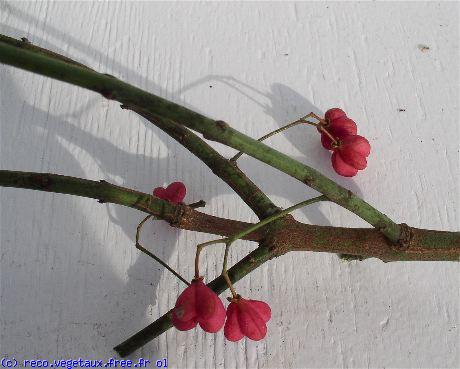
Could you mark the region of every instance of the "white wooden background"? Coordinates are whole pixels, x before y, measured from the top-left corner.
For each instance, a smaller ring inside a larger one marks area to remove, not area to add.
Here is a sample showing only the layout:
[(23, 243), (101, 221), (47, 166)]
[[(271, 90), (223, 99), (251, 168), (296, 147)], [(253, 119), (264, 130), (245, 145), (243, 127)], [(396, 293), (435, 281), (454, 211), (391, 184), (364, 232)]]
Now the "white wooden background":
[[(368, 168), (351, 180), (338, 177), (331, 169), (329, 154), (319, 146), (319, 137), (313, 128), (298, 128), (269, 140), (270, 144), (315, 168), (348, 187), (394, 219), (421, 228), (459, 230), (459, 4), (454, 2), (330, 3), (321, 2), (285, 3), (189, 3), (13, 2), (0, 2), (0, 31), (60, 52), (150, 91), (216, 118), (223, 119), (255, 138), (313, 110), (319, 113), (338, 105), (346, 110), (373, 146)], [(376, 260), (346, 263), (329, 254), (291, 253), (265, 265), (236, 285), (242, 295), (271, 302), (273, 315), (265, 341), (225, 342), (222, 332), (212, 336), (198, 329), (187, 332), (169, 331), (130, 357), (167, 358), (170, 368), (417, 367), (459, 367), (459, 265), (454, 263), (417, 262), (385, 264)], [(114, 353), (111, 348), (170, 309), (184, 286), (133, 247), (135, 228), (142, 216), (138, 211), (81, 198), (16, 189), (1, 189), (1, 310), (0, 353), (22, 359), (110, 358)], [(207, 200), (209, 214), (249, 221), (257, 219), (229, 188), (202, 164), (155, 127), (97, 94), (2, 65), (0, 69), (1, 169), (49, 172), (107, 181), (148, 192), (153, 188), (179, 179), (187, 183), (187, 201)], [(146, 225), (143, 241), (190, 279), (195, 245), (211, 238), (207, 235), (175, 230), (160, 222)], [(313, 195), (313, 191), (248, 157), (241, 158), (241, 166), (283, 208)], [(328, 203), (295, 212), (297, 219), (313, 223), (358, 227), (367, 225), (348, 212)], [(210, 280), (220, 271), (222, 250), (207, 250), (204, 271)], [(242, 242), (233, 247), (232, 264), (256, 245)], [(226, 155), (235, 151), (214, 145)]]

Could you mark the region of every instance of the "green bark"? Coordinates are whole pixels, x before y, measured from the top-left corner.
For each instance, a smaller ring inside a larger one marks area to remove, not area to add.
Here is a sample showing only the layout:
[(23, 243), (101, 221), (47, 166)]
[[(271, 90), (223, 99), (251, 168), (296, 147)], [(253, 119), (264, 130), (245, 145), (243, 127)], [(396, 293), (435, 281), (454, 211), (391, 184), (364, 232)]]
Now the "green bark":
[(160, 217), (165, 220), (172, 221), (177, 217), (178, 206), (153, 196), (109, 183), (105, 181), (95, 181), (48, 173), (40, 173), (0, 170), (0, 186), (21, 188), (73, 195), (95, 199), (102, 203), (113, 203), (129, 207)]
[(174, 103), (130, 85), (113, 77), (39, 53), (16, 47), (4, 42), (0, 42), (0, 62), (63, 81), (100, 93), (105, 97), (152, 113), (177, 122), (193, 130), (202, 133), (204, 137), (227, 145), (254, 157), (267, 164), (272, 166), (297, 179), (323, 194), (330, 200), (348, 209), (381, 231), (392, 243), (404, 242), (402, 228), (385, 215), (348, 190), (340, 186), (314, 169), (299, 162), (233, 129), (223, 122), (214, 120)]
[(197, 157), (205, 164), (220, 178), (227, 183), (256, 214), (261, 219), (265, 218), (280, 210), (236, 165), (225, 158), (194, 133), (180, 124), (170, 120), (134, 107), (125, 107), (136, 112), (154, 124), (165, 132), (186, 148)]

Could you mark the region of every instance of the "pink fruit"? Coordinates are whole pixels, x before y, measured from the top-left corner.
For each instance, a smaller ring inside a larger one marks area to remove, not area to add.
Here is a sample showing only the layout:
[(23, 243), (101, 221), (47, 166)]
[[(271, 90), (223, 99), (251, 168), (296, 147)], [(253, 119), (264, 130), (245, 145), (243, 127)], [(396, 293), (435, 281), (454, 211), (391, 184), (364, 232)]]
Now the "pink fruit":
[(325, 120), (330, 123), (331, 121), (342, 117), (346, 117), (346, 113), (342, 110), (338, 108), (332, 108), (325, 112)]
[[(357, 135), (357, 127), (355, 122), (345, 116), (343, 116), (336, 119), (331, 120), (329, 124), (325, 128), (335, 139), (340, 140), (345, 138), (350, 135)], [(321, 131), (321, 142), (324, 148), (329, 150), (333, 150), (332, 141), (328, 135)]]
[(224, 329), (224, 334), (227, 339), (231, 341), (239, 341), (245, 336), (252, 340), (257, 341), (262, 339), (266, 336), (267, 330), (266, 323), (271, 319), (271, 310), (268, 304), (264, 302), (256, 300), (248, 300), (240, 297), (232, 300), (227, 309), (227, 318)]
[(166, 189), (162, 187), (158, 187), (153, 190), (153, 195), (161, 199), (169, 201), (176, 204), (182, 202), (186, 194), (186, 189), (185, 185), (181, 182), (174, 182), (169, 185)]
[(192, 329), (198, 324), (205, 331), (211, 333), (215, 333), (221, 329), (224, 324), (225, 318), (225, 309), (223, 303), (215, 293), (208, 287), (204, 284), (202, 278), (194, 279), (190, 285), (184, 290), (178, 298), (175, 307), (172, 312), (172, 323), (177, 329), (182, 331)]
[(334, 170), (340, 175), (348, 177), (351, 177), (357, 174), (358, 170), (364, 170), (367, 166), (367, 157), (370, 153), (370, 144), (364, 137), (357, 135), (350, 135), (339, 141), (338, 147), (334, 148), (334, 152), (331, 159)]

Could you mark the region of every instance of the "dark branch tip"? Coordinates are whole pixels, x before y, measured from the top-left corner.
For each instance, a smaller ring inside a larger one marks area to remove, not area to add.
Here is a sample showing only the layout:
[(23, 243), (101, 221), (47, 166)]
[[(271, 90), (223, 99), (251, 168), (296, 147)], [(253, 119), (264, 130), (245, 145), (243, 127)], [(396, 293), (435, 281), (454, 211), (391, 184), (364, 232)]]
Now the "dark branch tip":
[(206, 206), (206, 202), (204, 200), (200, 200), (194, 203), (188, 204), (188, 206), (194, 209), (204, 207)]

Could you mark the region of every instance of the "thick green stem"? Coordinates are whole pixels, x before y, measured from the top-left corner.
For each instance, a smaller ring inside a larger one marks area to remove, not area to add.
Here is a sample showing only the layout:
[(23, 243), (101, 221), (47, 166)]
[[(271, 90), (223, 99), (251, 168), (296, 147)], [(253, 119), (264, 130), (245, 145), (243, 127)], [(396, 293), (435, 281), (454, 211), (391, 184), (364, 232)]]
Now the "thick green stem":
[(301, 181), (316, 190), (325, 195), (329, 200), (338, 204), (351, 211), (385, 234), (391, 242), (397, 243), (404, 240), (400, 237), (402, 236), (401, 227), (385, 215), (357, 196), (350, 191), (340, 186), (314, 169), (307, 166), (295, 160), (288, 156), (270, 148), (262, 143), (252, 139), (233, 129), (226, 124), (218, 122), (204, 129), (199, 128), (206, 138), (214, 140), (240, 150), (264, 162), (269, 165), (282, 171)]
[(216, 175), (227, 183), (254, 212), (261, 219), (265, 218), (280, 210), (236, 165), (225, 158), (194, 133), (185, 127), (175, 122), (136, 107), (122, 106), (134, 111), (161, 129), (190, 151), (212, 170)]
[[(298, 209), (320, 201), (326, 201), (327, 197), (323, 195), (318, 197), (317, 197), (303, 201), (265, 219), (230, 237), (228, 239), (218, 240), (225, 243), (225, 249), (223, 261), (222, 275), (226, 281), (227, 284), (232, 293), (233, 298), (237, 298), (237, 294), (231, 281), (228, 275), (227, 265), (230, 246), (236, 241), (264, 226), (269, 224), (285, 216)], [(200, 252), (197, 249), (197, 258)]]
[[(123, 107), (134, 111), (142, 116), (161, 129), (185, 147), (207, 165), (212, 171), (229, 185), (257, 215), (260, 220), (280, 210), (235, 164), (230, 162), (222, 156), (202, 139), (188, 129), (172, 121), (142, 110), (135, 106), (122, 105)], [(91, 71), (92, 69), (82, 64), (62, 55), (36, 46), (27, 41), (21, 40), (17, 40), (8, 36), (0, 35), (0, 42), (4, 42), (10, 45), (21, 48), (62, 61), (68, 64), (80, 66)]]
[[(413, 260), (421, 261), (426, 260), (458, 261), (460, 256), (460, 232), (446, 232), (411, 228), (412, 237), (409, 247), (401, 248), (389, 243), (380, 232), (372, 229), (355, 229), (306, 225), (290, 219), (269, 237), (264, 227), (242, 222), (214, 217), (180, 205), (171, 204), (160, 199), (153, 198), (149, 195), (100, 181), (92, 181), (71, 177), (45, 173), (34, 173), (0, 170), (0, 186), (21, 188), (75, 195), (97, 199), (101, 202), (110, 202), (134, 208), (158, 216), (180, 228), (197, 231), (218, 234), (229, 237), (234, 236), (236, 231), (240, 237), (265, 244), (252, 252), (228, 271), (232, 282), (236, 282), (269, 259), (289, 251), (306, 251), (329, 252), (353, 255), (363, 258), (376, 257), (384, 261)], [(170, 311), (159, 319), (115, 348), (121, 356), (125, 356), (139, 348), (171, 327)], [(221, 276), (207, 285), (219, 294), (226, 289), (225, 279)]]
[(366, 258), (374, 257), (384, 261), (458, 261), (460, 256), (460, 232), (452, 232), (411, 228), (411, 242), (406, 248), (391, 244), (380, 232), (369, 228), (345, 228), (304, 224), (291, 219), (286, 216), (278, 221), (283, 223), (278, 227), (267, 228), (263, 226), (247, 233), (248, 229), (253, 229), (254, 224), (212, 216), (195, 210), (188, 206), (170, 203), (144, 193), (114, 185), (104, 181), (94, 181), (54, 174), (0, 170), (0, 186), (28, 189), (74, 195), (96, 199), (100, 202), (113, 203), (133, 208), (155, 216), (168, 222), (176, 228), (219, 235), (231, 238), (238, 232), (243, 239), (266, 244), (276, 250), (277, 255), (290, 251), (306, 251), (325, 252), (354, 255)]
[(233, 242), (244, 237), (253, 232), (285, 216), (298, 209), (320, 201), (326, 201), (327, 197), (323, 195), (310, 199), (309, 199), (294, 205), (276, 214), (270, 216), (255, 224), (248, 227), (244, 230), (236, 233), (228, 238), (219, 239), (205, 242), (197, 245), (195, 260), (195, 277), (196, 279), (200, 277), (199, 268), (199, 259), (201, 251), (206, 247), (215, 244), (225, 243), (225, 249), (223, 261), (222, 275), (226, 281), (232, 293), (233, 297), (237, 295), (231, 282), (228, 276), (227, 263), (228, 259), (229, 249)]
[(0, 42), (6, 43), (15, 47), (21, 48), (56, 59), (63, 61), (70, 64), (76, 65), (89, 70), (94, 70), (87, 66), (69, 58), (60, 54), (54, 52), (50, 50), (45, 49), (32, 44), (25, 37), (20, 40), (4, 35), (0, 34)]
[[(249, 227), (250, 223), (220, 218), (197, 211), (191, 207), (181, 204), (174, 204), (152, 196), (148, 194), (111, 184), (105, 181), (94, 181), (79, 178), (48, 173), (23, 172), (17, 171), (0, 170), (0, 187), (10, 187), (73, 195), (95, 199), (102, 203), (111, 203), (130, 207), (155, 216), (164, 220), (177, 228), (221, 235), (225, 235), (229, 232)], [(248, 235), (247, 239), (254, 239), (254, 235)]]
[(328, 197), (328, 199), (346, 208), (362, 218), (382, 232), (393, 243), (405, 243), (404, 232), (399, 225), (348, 190), (340, 186), (317, 171), (231, 128), (224, 121), (216, 121), (177, 104), (171, 102), (123, 82), (111, 76), (103, 74), (35, 52), (16, 47), (4, 42), (0, 42), (0, 62), (60, 80), (98, 92), (108, 99), (113, 99), (125, 104), (143, 109), (155, 114), (175, 121), (203, 134), (207, 138), (227, 145), (245, 153), (299, 180)]
[(102, 203), (113, 203), (130, 207), (162, 218), (166, 220), (173, 220), (177, 212), (179, 207), (151, 195), (108, 183), (104, 180), (96, 181), (48, 173), (40, 173), (0, 170), (0, 186), (21, 188), (81, 196), (95, 199)]

